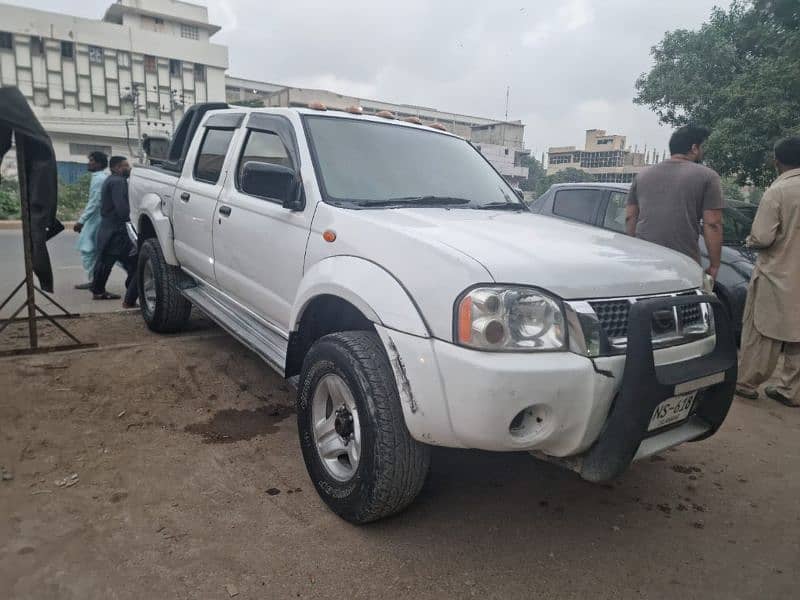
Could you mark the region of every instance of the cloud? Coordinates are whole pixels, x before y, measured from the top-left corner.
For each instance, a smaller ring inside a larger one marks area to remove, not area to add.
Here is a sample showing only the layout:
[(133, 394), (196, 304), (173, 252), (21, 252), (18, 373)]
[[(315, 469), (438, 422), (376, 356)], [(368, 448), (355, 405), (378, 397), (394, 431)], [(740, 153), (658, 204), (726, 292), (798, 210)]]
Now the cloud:
[(531, 30), (524, 32), (522, 36), (522, 45), (528, 47), (533, 47), (542, 45), (556, 35), (563, 34), (576, 31), (589, 24), (593, 20), (594, 14), (593, 9), (587, 0), (568, 0), (563, 4), (561, 4), (553, 17), (542, 20)]
[[(635, 79), (651, 65), (649, 51), (669, 29), (699, 27), (719, 0), (674, 0), (668, 3), (616, 0), (564, 0), (557, 3), (502, 0), (406, 0), (401, 3), (367, 1), (293, 0), (289, 2), (265, 2), (261, 0), (208, 0), (210, 20), (223, 28), (212, 41), (229, 46), (231, 75), (290, 85), (327, 88), (340, 93), (433, 107), (446, 111), (498, 118), (504, 117), (506, 90), (510, 85), (509, 117), (526, 122), (526, 142), (538, 155), (550, 145), (583, 145), (585, 128), (599, 128), (626, 135), (631, 145), (664, 147), (669, 133), (646, 108), (633, 105)], [(79, 4), (64, 5), (63, 0), (3, 0), (46, 10), (63, 11), (99, 19), (111, 0), (87, 0)]]

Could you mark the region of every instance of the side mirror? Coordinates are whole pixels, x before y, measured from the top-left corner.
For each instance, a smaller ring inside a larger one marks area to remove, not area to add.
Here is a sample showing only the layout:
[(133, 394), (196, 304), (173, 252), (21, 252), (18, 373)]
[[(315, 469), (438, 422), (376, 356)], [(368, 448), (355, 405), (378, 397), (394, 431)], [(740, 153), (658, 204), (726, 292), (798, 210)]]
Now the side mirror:
[(244, 164), (240, 184), (243, 192), (257, 197), (280, 202), (284, 208), (295, 211), (303, 210), (304, 204), (301, 184), (297, 175), (293, 169), (280, 165), (253, 161), (249, 161)]
[(524, 201), (524, 194), (522, 190), (519, 188), (515, 187), (511, 189), (513, 189), (517, 197), (522, 201)]

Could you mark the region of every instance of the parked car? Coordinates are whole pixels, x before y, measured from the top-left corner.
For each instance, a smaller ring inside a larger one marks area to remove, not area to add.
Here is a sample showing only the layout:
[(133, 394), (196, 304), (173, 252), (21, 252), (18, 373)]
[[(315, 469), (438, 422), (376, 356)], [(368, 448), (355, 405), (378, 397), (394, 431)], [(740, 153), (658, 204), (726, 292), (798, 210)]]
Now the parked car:
[[(618, 183), (565, 183), (551, 186), (549, 190), (529, 205), (533, 213), (558, 217), (600, 227), (625, 234), (625, 206), (630, 185)], [(744, 242), (750, 231), (756, 207), (749, 204), (729, 200), (723, 212), (723, 244), (720, 268), (714, 290), (731, 317), (737, 340), (741, 337), (742, 319), (748, 286), (757, 254), (745, 246)], [(708, 266), (708, 258), (704, 240), (701, 236), (699, 241), (704, 268)]]
[(358, 524), (394, 514), (415, 499), (427, 475), (431, 446), (530, 452), (573, 469), (589, 481), (603, 481), (621, 474), (632, 461), (715, 433), (725, 418), (735, 390), (736, 352), (731, 331), (718, 300), (704, 292), (702, 268), (689, 259), (639, 240), (531, 214), (500, 175), (469, 142), (443, 131), (397, 120), (315, 108), (223, 108), (199, 104), (189, 109), (178, 127), (167, 158), (158, 167), (136, 166), (130, 180), (132, 232), (139, 246), (139, 279), (143, 320), (157, 333), (182, 330), (194, 304), (287, 378), (297, 378), (297, 419), (300, 445), (311, 480), (328, 507), (347, 520)]

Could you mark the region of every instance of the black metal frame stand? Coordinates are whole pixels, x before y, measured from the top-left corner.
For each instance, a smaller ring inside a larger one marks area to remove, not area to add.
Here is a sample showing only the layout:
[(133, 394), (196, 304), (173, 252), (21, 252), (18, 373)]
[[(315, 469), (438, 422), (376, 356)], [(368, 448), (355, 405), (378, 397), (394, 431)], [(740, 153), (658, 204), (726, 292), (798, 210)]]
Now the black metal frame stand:
[[(27, 354), (43, 353), (97, 347), (96, 343), (84, 343), (55, 320), (62, 318), (74, 318), (80, 315), (71, 313), (35, 284), (32, 261), (32, 246), (26, 173), (24, 168), (23, 139), (17, 137), (16, 144), (19, 189), (20, 193), (25, 273), (25, 277), (0, 305), (1, 311), (24, 286), (26, 291), (26, 299), (8, 319), (0, 319), (0, 334), (13, 322), (28, 321), (29, 344), (28, 348), (23, 348), (0, 351), (0, 357)], [(46, 319), (70, 339), (72, 343), (53, 346), (39, 346), (37, 323), (38, 319)], [(50, 315), (37, 305), (35, 295), (37, 291), (60, 310), (62, 314)], [(27, 306), (27, 317), (17, 317)], [(36, 312), (42, 313), (38, 318)]]

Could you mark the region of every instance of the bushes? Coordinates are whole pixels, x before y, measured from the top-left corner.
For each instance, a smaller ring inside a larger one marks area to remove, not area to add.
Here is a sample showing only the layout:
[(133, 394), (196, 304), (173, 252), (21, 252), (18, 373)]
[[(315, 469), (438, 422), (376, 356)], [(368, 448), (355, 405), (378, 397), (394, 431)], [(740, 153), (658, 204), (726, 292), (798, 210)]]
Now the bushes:
[[(66, 184), (59, 180), (58, 189), (58, 202), (57, 217), (62, 221), (73, 221), (79, 217), (88, 199), (91, 174), (87, 173), (72, 184)], [(20, 219), (19, 189), (17, 180), (4, 178), (0, 183), (0, 220), (11, 220)]]

